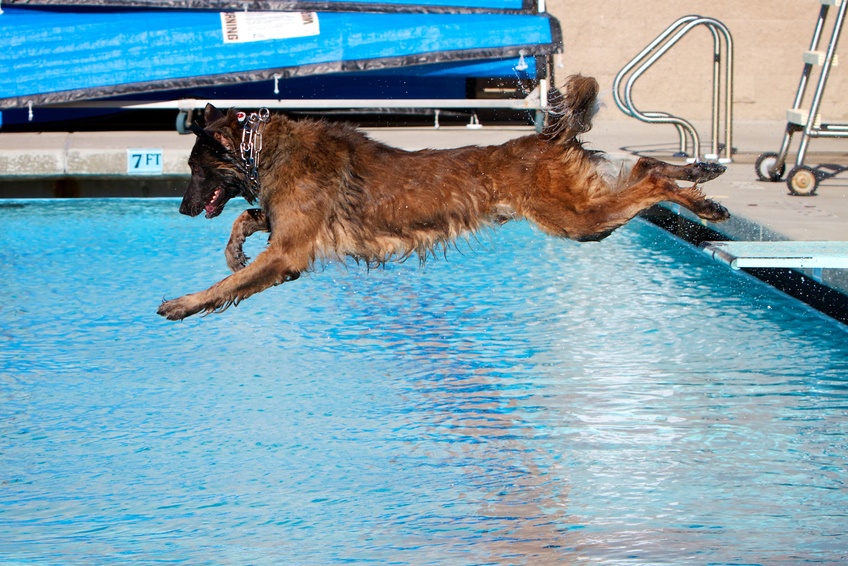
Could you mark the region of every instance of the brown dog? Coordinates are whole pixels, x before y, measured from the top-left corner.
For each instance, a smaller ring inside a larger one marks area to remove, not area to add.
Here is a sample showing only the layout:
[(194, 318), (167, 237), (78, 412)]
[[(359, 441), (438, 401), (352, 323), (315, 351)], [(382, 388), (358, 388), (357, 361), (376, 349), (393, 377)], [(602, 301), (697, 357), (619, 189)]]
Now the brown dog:
[[(225, 115), (209, 104), (205, 110), (206, 128), (196, 130), (198, 137), (189, 160), (192, 176), (179, 211), (194, 217), (204, 210), (209, 218), (219, 215), (228, 200), (240, 194), (250, 201), (258, 197), (262, 209), (247, 210), (236, 220), (226, 252), (228, 265), (236, 272), (206, 290), (161, 303), (158, 313), (174, 321), (201, 312), (217, 312), (271, 286), (295, 279), (317, 261), (350, 256), (371, 265), (419, 254), (422, 258), (439, 246), (482, 227), (519, 218), (530, 219), (550, 235), (584, 241), (602, 239), (647, 208), (664, 200), (680, 204), (706, 220), (721, 221), (730, 216), (724, 207), (706, 198), (696, 185), (719, 176), (725, 167), (701, 162), (681, 167), (641, 157), (629, 171), (619, 171), (600, 153), (584, 149), (577, 136), (590, 129), (599, 85), (591, 77), (571, 76), (562, 95), (556, 94), (548, 126), (542, 134), (529, 135), (495, 146), (407, 152), (376, 142), (350, 127), (312, 120), (292, 121), (279, 114), (248, 126), (248, 132), (234, 110)], [(248, 266), (241, 247), (246, 238), (257, 230), (270, 232), (268, 247)], [(261, 131), (261, 163), (254, 167), (255, 155), (239, 148), (250, 132)], [(694, 182), (694, 186), (680, 187), (675, 180)], [(261, 188), (249, 177), (257, 172)]]

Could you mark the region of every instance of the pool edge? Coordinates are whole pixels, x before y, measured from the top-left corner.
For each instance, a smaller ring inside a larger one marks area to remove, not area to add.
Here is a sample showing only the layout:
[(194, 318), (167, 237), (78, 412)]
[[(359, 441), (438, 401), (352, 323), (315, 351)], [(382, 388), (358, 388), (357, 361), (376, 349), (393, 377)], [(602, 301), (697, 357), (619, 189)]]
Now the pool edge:
[[(747, 268), (742, 268), (744, 272), (843, 324), (848, 325), (848, 270), (840, 269)], [(688, 211), (676, 205), (661, 203), (642, 213), (641, 217), (676, 237), (700, 248), (704, 242), (737, 240), (778, 241), (790, 239), (761, 225), (738, 216), (723, 224), (706, 223)]]

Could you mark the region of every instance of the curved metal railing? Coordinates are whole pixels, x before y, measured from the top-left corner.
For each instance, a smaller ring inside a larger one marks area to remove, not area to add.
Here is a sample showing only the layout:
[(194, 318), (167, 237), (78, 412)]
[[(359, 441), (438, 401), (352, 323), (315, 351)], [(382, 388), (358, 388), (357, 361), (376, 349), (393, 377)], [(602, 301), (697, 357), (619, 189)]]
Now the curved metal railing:
[[(692, 160), (700, 160), (701, 142), (697, 130), (688, 120), (664, 112), (654, 111), (639, 111), (634, 105), (632, 99), (632, 89), (636, 80), (674, 45), (694, 28), (705, 25), (711, 33), (714, 41), (713, 64), (712, 121), (711, 153), (705, 155), (705, 159), (729, 163), (732, 159), (732, 104), (733, 82), (733, 46), (732, 37), (727, 27), (721, 22), (712, 18), (695, 15), (690, 15), (678, 19), (646, 47), (619, 72), (614, 80), (613, 95), (616, 104), (623, 113), (648, 123), (661, 123), (674, 125), (678, 132), (680, 143), (679, 156), (688, 158), (687, 147), (687, 133), (692, 142), (693, 156)], [(727, 55), (725, 59), (725, 125), (724, 158), (719, 156), (719, 124), (721, 104), (720, 97), (722, 54), (722, 38), (723, 39)]]

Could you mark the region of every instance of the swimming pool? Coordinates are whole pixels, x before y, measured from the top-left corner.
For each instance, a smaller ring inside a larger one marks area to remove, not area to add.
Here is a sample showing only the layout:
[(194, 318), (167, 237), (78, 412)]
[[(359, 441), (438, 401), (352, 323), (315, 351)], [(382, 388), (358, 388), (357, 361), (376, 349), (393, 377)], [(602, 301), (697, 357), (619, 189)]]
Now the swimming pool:
[[(747, 277), (720, 266), (646, 222), (635, 221), (600, 244), (580, 244), (546, 238), (524, 223), (507, 224), (420, 266), (415, 260), (375, 270), (337, 264), (257, 295), (223, 314), (171, 323), (154, 314), (161, 299), (200, 290), (227, 274), (222, 251), (236, 207), (214, 222), (179, 216), (176, 200), (1, 201), (0, 406), (0, 561), (47, 564), (144, 562), (274, 564), (392, 563), (401, 564), (763, 564), (836, 563), (848, 560), (848, 338), (847, 328)], [(262, 247), (262, 238), (254, 237), (248, 255)]]

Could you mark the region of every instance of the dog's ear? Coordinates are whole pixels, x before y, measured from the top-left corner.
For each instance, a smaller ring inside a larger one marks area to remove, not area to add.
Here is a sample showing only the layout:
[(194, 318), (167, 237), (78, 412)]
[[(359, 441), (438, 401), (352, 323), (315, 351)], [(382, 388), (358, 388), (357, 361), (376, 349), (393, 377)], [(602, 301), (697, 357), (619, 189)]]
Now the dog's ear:
[(220, 110), (210, 103), (207, 103), (204, 112), (204, 122), (207, 127), (214, 122), (224, 118), (224, 114)]
[(239, 113), (235, 108), (230, 108), (225, 115), (218, 110), (214, 109), (220, 116), (219, 120), (223, 122), (216, 127), (212, 134), (214, 139), (224, 147), (227, 151), (234, 152), (238, 142), (236, 141), (237, 133), (240, 127), (238, 117)]
[(231, 152), (235, 152), (235, 145), (230, 137), (223, 131), (218, 130), (213, 133), (213, 138), (224, 147), (227, 151)]
[(226, 126), (230, 128), (234, 132), (241, 128), (244, 125), (239, 120), (239, 114), (241, 114), (244, 121), (246, 115), (238, 111), (234, 108), (230, 108), (226, 115)]
[[(212, 104), (207, 103), (204, 112), (205, 128), (202, 128), (196, 124), (191, 124), (191, 129), (197, 136), (210, 138), (222, 146), (226, 151), (231, 152), (235, 151), (236, 144), (233, 140), (238, 126), (237, 112), (233, 109), (229, 110), (226, 115)], [(221, 124), (217, 124), (214, 128), (210, 128), (210, 125), (222, 121), (225, 123)]]

